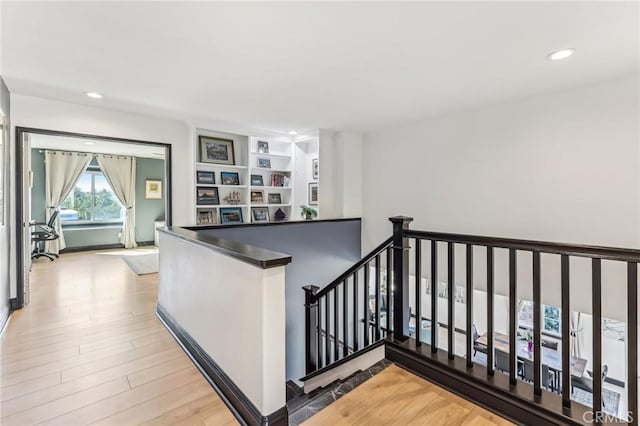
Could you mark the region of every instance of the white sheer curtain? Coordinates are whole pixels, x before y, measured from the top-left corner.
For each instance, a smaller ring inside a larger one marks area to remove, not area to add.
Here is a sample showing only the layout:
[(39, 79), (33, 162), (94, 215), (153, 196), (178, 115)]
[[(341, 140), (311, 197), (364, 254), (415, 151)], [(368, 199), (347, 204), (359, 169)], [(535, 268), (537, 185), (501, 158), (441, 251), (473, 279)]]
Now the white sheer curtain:
[[(64, 201), (71, 192), (82, 173), (86, 170), (92, 158), (92, 155), (84, 153), (56, 151), (45, 151), (46, 201), (46, 221), (48, 222), (53, 213)], [(58, 217), (55, 222), (54, 227), (59, 235), (59, 239), (47, 242), (46, 247), (46, 251), (57, 254), (61, 250), (66, 247), (64, 236), (61, 226), (60, 218)]]
[(579, 312), (572, 312), (570, 318), (571, 351), (571, 355), (579, 358), (583, 358), (584, 338), (584, 322), (582, 314)]
[(126, 248), (132, 248), (137, 247), (135, 239), (135, 191), (136, 169), (136, 162), (134, 157), (129, 157), (106, 155), (96, 155), (96, 158), (105, 177), (109, 183), (115, 195), (125, 208), (125, 216), (121, 240)]

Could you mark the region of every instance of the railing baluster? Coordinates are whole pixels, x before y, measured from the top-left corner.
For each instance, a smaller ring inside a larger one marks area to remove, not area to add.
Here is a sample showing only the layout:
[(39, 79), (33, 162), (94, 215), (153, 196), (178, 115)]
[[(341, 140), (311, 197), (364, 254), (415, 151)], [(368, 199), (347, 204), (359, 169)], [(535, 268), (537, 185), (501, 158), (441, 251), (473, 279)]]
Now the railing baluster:
[(317, 369), (322, 368), (324, 364), (323, 361), (322, 328), (321, 320), (322, 316), (321, 312), (321, 304), (322, 298), (317, 299), (317, 326), (318, 330), (317, 337)]
[(328, 292), (324, 297), (325, 305), (325, 351), (326, 363), (327, 365), (331, 363), (330, 335), (330, 300)]
[(570, 397), (571, 395), (570, 354), (570, 274), (569, 259), (568, 255), (561, 255), (561, 312), (562, 318), (561, 322), (562, 332), (561, 348), (562, 358), (562, 405), (568, 409), (571, 405)]
[(438, 304), (437, 306), (438, 293), (437, 258), (437, 241), (431, 239), (431, 313), (431, 349), (432, 353), (436, 353), (438, 348)]
[(307, 375), (318, 368), (317, 347), (317, 340), (313, 334), (317, 332), (318, 328), (317, 315), (318, 303), (314, 296), (320, 288), (313, 285), (303, 286), (305, 293), (305, 343), (306, 347), (305, 362), (305, 368)]
[(369, 337), (370, 318), (369, 299), (369, 272), (370, 264), (366, 263), (364, 267), (363, 300), (363, 348), (368, 346), (370, 344)]
[(517, 283), (516, 279), (517, 269), (516, 271), (517, 265), (516, 249), (509, 249), (509, 362), (510, 367), (509, 376), (509, 380), (512, 385), (517, 385), (517, 380), (516, 341), (517, 321), (516, 309), (517, 307)]
[(638, 342), (638, 329), (637, 325), (638, 319), (638, 291), (637, 287), (638, 267), (637, 263), (633, 262), (628, 262), (627, 267), (628, 271), (627, 294), (627, 337), (626, 341), (627, 345), (627, 396), (628, 400), (627, 409), (632, 418), (630, 424), (638, 425), (638, 396), (637, 389), (638, 371), (637, 367), (638, 363), (638, 356), (637, 352)]
[(467, 366), (471, 368), (473, 367), (473, 291), (473, 246), (467, 243), (466, 248), (466, 332), (467, 330), (466, 339), (466, 350)]
[(358, 320), (358, 270), (353, 275), (353, 322), (352, 326), (353, 336), (353, 352), (357, 351), (359, 347)]
[(379, 253), (375, 258), (376, 271), (375, 284), (375, 340), (380, 340), (381, 336), (380, 331), (380, 315), (381, 311), (380, 307), (381, 301), (381, 267), (380, 263), (381, 259)]
[(453, 360), (455, 356), (455, 343), (454, 339), (455, 323), (455, 292), (454, 261), (455, 263), (454, 254), (454, 244), (448, 241), (448, 316), (448, 358)]
[(494, 264), (493, 247), (487, 245), (487, 252), (486, 256), (487, 264), (487, 341), (487, 372), (490, 376), (494, 374)]
[(415, 315), (416, 345), (419, 346), (422, 344), (421, 339), (421, 329), (422, 331), (421, 322), (422, 315), (421, 308), (421, 274), (422, 276), (421, 267), (421, 240), (417, 238), (415, 240)]
[(601, 296), (601, 259), (594, 258), (592, 261), (592, 304), (593, 324), (592, 328), (593, 332), (593, 412), (600, 412), (602, 408), (602, 377), (601, 373), (602, 365), (601, 357), (602, 345)]
[(348, 280), (349, 279), (345, 278), (342, 283), (343, 289), (343, 314), (342, 318), (343, 334), (343, 357), (349, 356), (348, 337), (348, 317), (349, 319), (348, 312)]
[(339, 307), (338, 296), (338, 286), (334, 287), (333, 295), (334, 303), (333, 302), (334, 312), (333, 320), (334, 324), (333, 326), (334, 334), (334, 361), (337, 361), (339, 358), (339, 318), (338, 311), (339, 313), (338, 305)]
[(393, 275), (392, 271), (393, 267), (392, 262), (392, 257), (391, 246), (387, 250), (386, 267), (387, 265), (386, 276), (386, 333), (387, 337), (391, 331), (391, 319), (392, 311), (391, 296), (393, 284)]
[[(540, 252), (534, 250), (533, 255), (533, 306), (534, 310), (533, 315), (533, 330), (534, 358), (533, 362), (534, 368), (534, 395), (540, 396), (542, 392), (541, 389), (541, 274)], [(545, 382), (548, 380), (545, 377)]]

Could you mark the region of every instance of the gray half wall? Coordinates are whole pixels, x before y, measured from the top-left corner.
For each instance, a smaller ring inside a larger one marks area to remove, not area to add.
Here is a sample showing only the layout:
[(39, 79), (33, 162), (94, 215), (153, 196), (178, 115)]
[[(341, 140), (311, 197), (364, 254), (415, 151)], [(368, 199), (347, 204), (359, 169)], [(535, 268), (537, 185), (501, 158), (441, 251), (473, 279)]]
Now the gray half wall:
[(361, 219), (290, 223), (268, 226), (249, 226), (212, 229), (206, 232), (221, 238), (244, 243), (291, 255), (293, 260), (286, 268), (285, 292), (286, 302), (286, 367), (287, 379), (297, 380), (305, 375), (304, 292), (301, 287), (312, 284), (323, 288), (361, 258)]

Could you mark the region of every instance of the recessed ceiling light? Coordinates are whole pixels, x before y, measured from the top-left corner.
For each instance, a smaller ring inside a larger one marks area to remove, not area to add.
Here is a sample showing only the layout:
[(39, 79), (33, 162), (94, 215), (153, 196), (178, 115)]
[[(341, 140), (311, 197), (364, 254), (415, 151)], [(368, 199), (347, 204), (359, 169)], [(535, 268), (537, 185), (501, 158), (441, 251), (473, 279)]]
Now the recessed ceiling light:
[(550, 53), (547, 57), (547, 59), (553, 61), (562, 60), (568, 58), (574, 54), (575, 50), (576, 49), (570, 48), (566, 48)]
[(94, 142), (90, 142), (88, 141), (83, 143), (86, 145), (94, 145)]
[(288, 134), (292, 136), (293, 136), (297, 135), (297, 132), (295, 130), (291, 130)]
[(90, 92), (85, 92), (85, 95), (91, 98), (95, 99), (99, 99), (103, 98), (103, 95), (97, 92), (93, 92), (89, 91)]

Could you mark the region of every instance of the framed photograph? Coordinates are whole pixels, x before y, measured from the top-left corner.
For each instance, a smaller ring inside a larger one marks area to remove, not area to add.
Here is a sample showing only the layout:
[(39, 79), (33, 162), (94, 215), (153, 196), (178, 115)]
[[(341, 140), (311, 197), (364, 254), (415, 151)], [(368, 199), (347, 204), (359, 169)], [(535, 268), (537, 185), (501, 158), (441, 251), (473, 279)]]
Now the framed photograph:
[(254, 203), (264, 203), (264, 192), (261, 190), (257, 190), (259, 191), (251, 191), (251, 202)]
[(162, 199), (162, 180), (145, 180), (145, 199)]
[(225, 185), (240, 185), (239, 176), (240, 175), (236, 172), (221, 172), (221, 176), (222, 184)]
[(281, 194), (279, 193), (269, 193), (268, 196), (268, 203), (271, 204), (280, 204), (282, 203)]
[(319, 161), (317, 158), (312, 160), (312, 177), (314, 180), (318, 180), (319, 172)]
[(200, 184), (215, 184), (215, 172), (211, 171), (198, 171), (196, 172), (197, 176), (197, 183)]
[(234, 207), (232, 208), (220, 208), (220, 212), (221, 224), (239, 224), (243, 223), (243, 217), (241, 208)]
[(197, 209), (197, 225), (212, 225), (217, 224), (217, 214), (215, 209)]
[(258, 161), (258, 167), (261, 168), (271, 168), (271, 163), (270, 159), (266, 158), (259, 158)]
[(263, 176), (261, 175), (251, 175), (251, 185), (254, 186), (264, 186), (263, 180)]
[(232, 140), (223, 139), (205, 136), (199, 136), (200, 150), (200, 161), (206, 163), (235, 165), (234, 145)]
[(216, 205), (220, 204), (219, 198), (218, 187), (197, 187), (196, 190), (197, 194), (196, 195), (198, 205)]
[(315, 183), (309, 183), (309, 187), (308, 196), (309, 197), (308, 204), (311, 205), (318, 205), (318, 183), (313, 182)]
[(256, 208), (252, 208), (252, 222), (257, 223), (264, 222), (268, 222), (270, 221), (269, 216), (269, 211), (267, 207), (254, 207)]
[(268, 142), (264, 141), (258, 141), (258, 153), (264, 154), (268, 154), (269, 152), (269, 146)]

